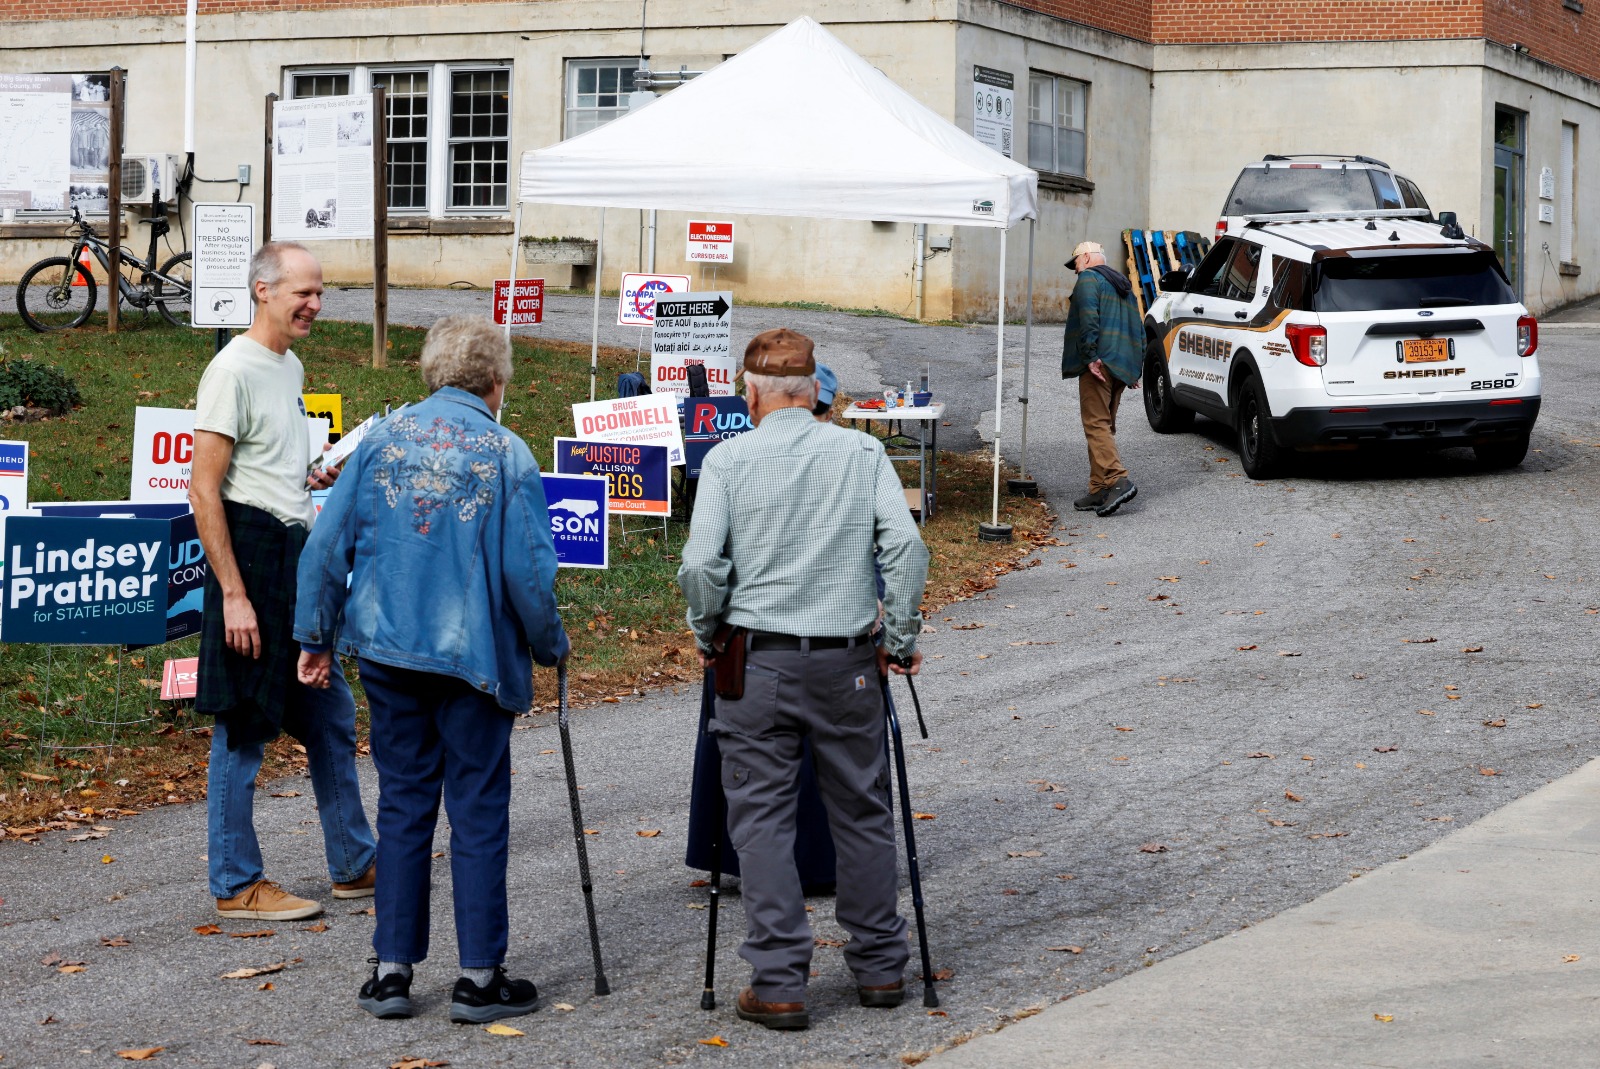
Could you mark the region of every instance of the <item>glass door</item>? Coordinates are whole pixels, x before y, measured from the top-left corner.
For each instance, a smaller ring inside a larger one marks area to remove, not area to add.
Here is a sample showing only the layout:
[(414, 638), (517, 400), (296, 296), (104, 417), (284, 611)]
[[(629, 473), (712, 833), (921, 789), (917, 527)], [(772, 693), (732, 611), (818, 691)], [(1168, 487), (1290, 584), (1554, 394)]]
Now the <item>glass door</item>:
[(1497, 106), (1495, 116), (1495, 138), (1493, 176), (1494, 211), (1492, 239), (1495, 249), (1505, 268), (1507, 275), (1520, 298), (1523, 287), (1523, 262), (1522, 251), (1524, 204), (1525, 136), (1525, 114)]

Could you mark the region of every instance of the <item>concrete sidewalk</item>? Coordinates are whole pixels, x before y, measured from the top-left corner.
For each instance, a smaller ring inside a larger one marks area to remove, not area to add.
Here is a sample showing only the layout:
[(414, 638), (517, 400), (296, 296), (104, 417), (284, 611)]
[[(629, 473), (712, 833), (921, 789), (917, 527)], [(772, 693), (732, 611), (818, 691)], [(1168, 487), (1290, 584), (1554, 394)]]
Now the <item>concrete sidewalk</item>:
[(1596, 935), (1596, 907), (1600, 892), (1600, 761), (1595, 761), (1405, 859), (1384, 866), (1305, 904), (936, 1056), (924, 1064), (942, 1069), (996, 1066), (1228, 1067), (1234, 1069), (1346, 1066), (1594, 1066), (1600, 1025), (1600, 949)]

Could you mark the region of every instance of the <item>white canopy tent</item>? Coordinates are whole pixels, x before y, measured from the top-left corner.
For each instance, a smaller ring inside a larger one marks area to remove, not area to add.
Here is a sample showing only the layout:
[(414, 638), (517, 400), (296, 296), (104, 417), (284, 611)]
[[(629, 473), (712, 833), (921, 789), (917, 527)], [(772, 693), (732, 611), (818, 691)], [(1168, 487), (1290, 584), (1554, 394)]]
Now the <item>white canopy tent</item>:
[[(995, 431), (995, 497), (992, 522), (997, 524), (1005, 309), (1006, 230), (1019, 221), (1036, 219), (1037, 173), (977, 142), (911, 96), (809, 17), (802, 17), (647, 107), (592, 131), (521, 157), (519, 202), (700, 212), (838, 218), (1000, 228)], [(602, 248), (597, 259), (592, 383), (596, 368)]]

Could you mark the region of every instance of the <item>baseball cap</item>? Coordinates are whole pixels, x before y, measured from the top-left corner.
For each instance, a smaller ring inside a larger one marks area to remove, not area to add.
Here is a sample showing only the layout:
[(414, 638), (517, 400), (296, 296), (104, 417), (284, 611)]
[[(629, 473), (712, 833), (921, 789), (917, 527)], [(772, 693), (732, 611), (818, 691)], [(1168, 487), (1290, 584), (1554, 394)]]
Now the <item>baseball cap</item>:
[(818, 403), (824, 405), (831, 406), (838, 388), (838, 382), (835, 373), (826, 364), (816, 363), (815, 376), (818, 386)]
[(1104, 255), (1104, 249), (1099, 243), (1085, 240), (1076, 245), (1069, 260), (1064, 266), (1073, 267), (1078, 257), (1086, 254), (1095, 253)]

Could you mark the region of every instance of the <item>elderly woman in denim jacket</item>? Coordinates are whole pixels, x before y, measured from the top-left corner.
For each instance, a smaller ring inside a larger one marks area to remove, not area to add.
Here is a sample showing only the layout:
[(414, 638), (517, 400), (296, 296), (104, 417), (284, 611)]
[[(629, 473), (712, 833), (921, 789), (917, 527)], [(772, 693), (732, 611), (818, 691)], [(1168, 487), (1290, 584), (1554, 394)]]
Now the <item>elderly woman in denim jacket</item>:
[(371, 749), (379, 777), (375, 967), (357, 1002), (377, 1017), (410, 1017), (412, 965), (427, 958), (432, 842), (441, 793), (451, 822), (450, 857), (461, 977), (452, 991), (451, 1020), (481, 1023), (534, 1010), (538, 995), (531, 981), (508, 978), (503, 968), (508, 946), (507, 870), (512, 716), (531, 707), (532, 661), (549, 666), (566, 657), (569, 646), (554, 600), (555, 555), (538, 467), (524, 442), (495, 421), (512, 369), (509, 344), (495, 327), (480, 317), (454, 316), (439, 320), (428, 333), (419, 363), (431, 397), (391, 414), (356, 449), (318, 519), (301, 557), (294, 637), (301, 643), (300, 678), (310, 686), (327, 685), (334, 648), (356, 658), (371, 710)]

